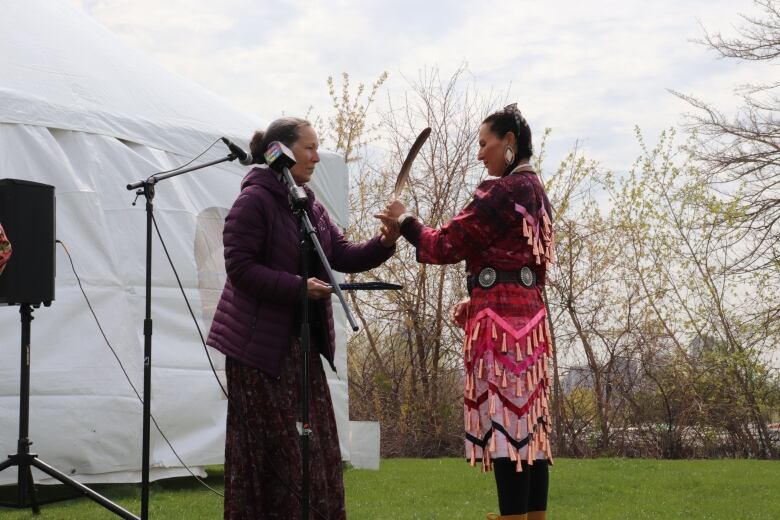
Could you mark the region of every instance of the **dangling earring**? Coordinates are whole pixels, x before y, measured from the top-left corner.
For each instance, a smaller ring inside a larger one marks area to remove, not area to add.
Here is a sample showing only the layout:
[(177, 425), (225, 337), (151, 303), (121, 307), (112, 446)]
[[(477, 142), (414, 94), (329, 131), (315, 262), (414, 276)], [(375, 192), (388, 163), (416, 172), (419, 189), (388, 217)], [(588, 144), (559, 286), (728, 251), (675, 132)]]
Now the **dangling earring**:
[(515, 155), (511, 147), (507, 146), (505, 149), (505, 155), (504, 153), (506, 163), (507, 165), (511, 165), (514, 161), (515, 157)]

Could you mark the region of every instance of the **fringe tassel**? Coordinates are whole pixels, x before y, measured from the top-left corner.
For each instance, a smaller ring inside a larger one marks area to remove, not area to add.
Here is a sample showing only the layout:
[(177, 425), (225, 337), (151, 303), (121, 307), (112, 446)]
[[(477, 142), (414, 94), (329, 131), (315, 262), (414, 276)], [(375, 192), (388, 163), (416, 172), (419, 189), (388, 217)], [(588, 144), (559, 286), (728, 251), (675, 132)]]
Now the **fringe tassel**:
[(507, 388), (507, 370), (505, 369), (503, 370), (501, 386), (503, 388)]
[(549, 263), (552, 264), (556, 262), (555, 249), (555, 239), (554, 234), (555, 233), (551, 234), (550, 243), (550, 254)]
[(551, 451), (551, 447), (549, 441), (548, 441), (545, 447), (545, 455), (547, 459), (549, 465), (552, 466), (553, 464), (553, 459)]
[(476, 340), (478, 336), (480, 328), (481, 321), (477, 321), (477, 322), (473, 330), (472, 331), (472, 341)]
[(492, 339), (495, 340), (497, 339), (497, 332), (495, 324), (495, 322), (492, 322)]
[(506, 337), (506, 333), (505, 331), (502, 335), (502, 343), (501, 352), (506, 354), (507, 350)]
[(547, 352), (548, 356), (552, 357), (552, 342), (551, 333), (548, 320), (545, 318), (544, 323), (547, 345)]
[(478, 376), (481, 379), (485, 378), (484, 377), (484, 358), (481, 357), (479, 361)]
[(519, 342), (515, 341), (516, 360), (517, 362), (521, 361), (522, 357), (522, 351)]
[(517, 376), (515, 382), (516, 380), (516, 397), (519, 397), (523, 395), (522, 390), (522, 378), (519, 376)]
[(530, 336), (531, 335), (527, 336), (527, 344), (526, 355), (528, 356), (533, 356), (533, 352), (532, 341)]

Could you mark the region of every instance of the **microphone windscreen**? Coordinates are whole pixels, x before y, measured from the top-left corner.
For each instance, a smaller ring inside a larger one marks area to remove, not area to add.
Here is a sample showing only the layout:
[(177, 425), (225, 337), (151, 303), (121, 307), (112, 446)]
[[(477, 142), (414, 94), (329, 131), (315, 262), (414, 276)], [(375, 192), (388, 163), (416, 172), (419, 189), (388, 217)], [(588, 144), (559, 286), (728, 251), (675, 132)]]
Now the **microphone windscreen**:
[(293, 152), (285, 145), (278, 141), (270, 143), (264, 154), (265, 162), (273, 169), (280, 172), (285, 167), (290, 168), (296, 164), (295, 158)]

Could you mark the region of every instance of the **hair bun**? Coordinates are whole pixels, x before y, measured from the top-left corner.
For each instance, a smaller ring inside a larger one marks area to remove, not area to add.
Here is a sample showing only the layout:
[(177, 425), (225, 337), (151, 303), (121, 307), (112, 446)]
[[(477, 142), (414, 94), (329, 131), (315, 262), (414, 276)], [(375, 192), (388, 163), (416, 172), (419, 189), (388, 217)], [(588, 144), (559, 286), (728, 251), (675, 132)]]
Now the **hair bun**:
[(253, 158), (253, 162), (257, 164), (265, 164), (265, 159), (264, 155), (266, 146), (265, 141), (264, 143), (265, 132), (261, 130), (255, 132), (250, 142), (250, 152)]

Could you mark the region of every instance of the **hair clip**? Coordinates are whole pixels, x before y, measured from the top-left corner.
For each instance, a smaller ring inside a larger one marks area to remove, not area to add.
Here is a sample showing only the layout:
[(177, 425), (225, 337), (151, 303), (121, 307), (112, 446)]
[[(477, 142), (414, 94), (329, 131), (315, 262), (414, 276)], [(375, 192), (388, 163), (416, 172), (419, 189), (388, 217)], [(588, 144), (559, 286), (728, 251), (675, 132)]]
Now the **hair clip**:
[(518, 131), (525, 126), (527, 126), (527, 123), (521, 112), (517, 106), (517, 102), (504, 106), (504, 111), (513, 115), (515, 121), (517, 126)]

